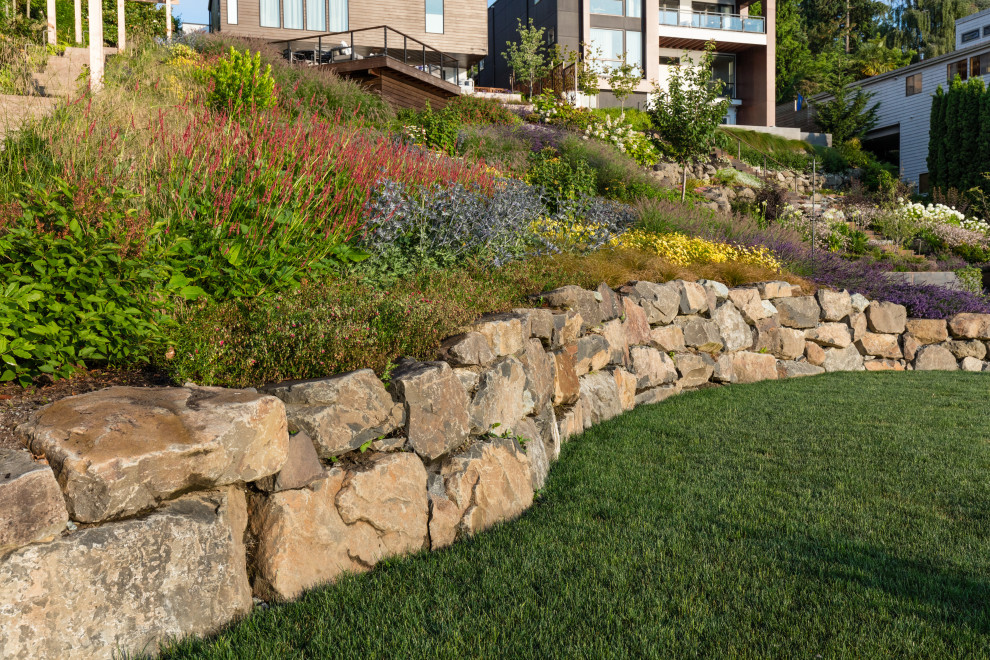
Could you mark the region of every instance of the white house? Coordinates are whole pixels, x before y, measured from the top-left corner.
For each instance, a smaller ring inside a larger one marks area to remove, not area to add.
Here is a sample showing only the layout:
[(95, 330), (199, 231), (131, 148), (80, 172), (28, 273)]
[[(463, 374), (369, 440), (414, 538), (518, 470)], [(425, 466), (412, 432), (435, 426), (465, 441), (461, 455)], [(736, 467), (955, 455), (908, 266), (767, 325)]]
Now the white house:
[[(920, 191), (925, 192), (928, 186), (928, 168), (927, 163), (932, 97), (940, 85), (945, 88), (957, 74), (964, 79), (980, 75), (986, 82), (990, 81), (990, 8), (956, 21), (956, 51), (854, 83), (875, 95), (872, 102), (879, 102), (877, 127), (862, 140), (865, 147), (885, 160), (898, 166), (903, 180), (917, 185)], [(811, 131), (816, 129), (813, 110), (806, 106), (798, 110), (796, 102), (777, 105), (777, 126), (792, 126)]]

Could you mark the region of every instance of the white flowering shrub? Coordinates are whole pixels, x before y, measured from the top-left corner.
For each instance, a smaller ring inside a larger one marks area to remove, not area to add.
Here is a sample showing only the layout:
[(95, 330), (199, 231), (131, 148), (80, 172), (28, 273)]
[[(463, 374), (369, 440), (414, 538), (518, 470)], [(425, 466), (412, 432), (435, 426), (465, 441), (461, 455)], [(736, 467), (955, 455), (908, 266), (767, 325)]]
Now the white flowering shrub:
[(788, 204), (776, 221), (781, 225), (796, 231), (810, 244), (814, 238), (816, 248), (838, 252), (848, 249), (851, 235), (846, 216), (842, 210), (833, 207), (819, 213), (813, 226), (811, 214), (802, 211)]
[(606, 143), (614, 145), (620, 151), (630, 156), (640, 165), (648, 167), (654, 165), (659, 159), (659, 155), (656, 149), (645, 135), (633, 129), (630, 123), (622, 117), (596, 116), (585, 131), (585, 137), (594, 138)]

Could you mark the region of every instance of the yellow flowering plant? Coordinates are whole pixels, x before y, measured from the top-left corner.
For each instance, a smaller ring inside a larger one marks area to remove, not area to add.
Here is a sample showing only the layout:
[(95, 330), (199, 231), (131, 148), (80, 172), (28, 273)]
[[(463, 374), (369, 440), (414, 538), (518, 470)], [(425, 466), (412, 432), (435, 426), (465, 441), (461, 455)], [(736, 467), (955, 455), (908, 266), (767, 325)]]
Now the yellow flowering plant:
[(660, 233), (635, 229), (626, 232), (615, 239), (615, 246), (633, 248), (656, 254), (676, 265), (703, 264), (734, 262), (756, 265), (779, 271), (783, 264), (764, 246), (748, 247), (712, 241), (679, 233)]

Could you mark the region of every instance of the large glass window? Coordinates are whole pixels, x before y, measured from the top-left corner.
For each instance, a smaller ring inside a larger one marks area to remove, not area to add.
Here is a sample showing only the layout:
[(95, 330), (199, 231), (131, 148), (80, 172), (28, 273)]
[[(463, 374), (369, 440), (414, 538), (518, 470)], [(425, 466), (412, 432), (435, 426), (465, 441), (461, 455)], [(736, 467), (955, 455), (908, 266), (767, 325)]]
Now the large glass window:
[(975, 56), (970, 59), (970, 76), (974, 77), (986, 75), (990, 72), (990, 53), (986, 53)]
[(968, 76), (968, 61), (964, 59), (947, 65), (947, 77), (950, 82), (958, 75), (962, 80), (966, 80)]
[(280, 27), (280, 11), (279, 0), (260, 0), (260, 27), (272, 27), (276, 28)]
[(642, 4), (643, 0), (626, 0), (626, 16), (633, 18), (642, 18)]
[(624, 0), (591, 0), (590, 7), (590, 13), (595, 14), (617, 15), (622, 17), (623, 13)]
[(238, 0), (227, 0), (227, 25), (233, 25), (237, 24), (238, 20)]
[(679, 0), (660, 0), (659, 11), (659, 23), (663, 25), (679, 25)]
[(326, 31), (326, 9), (325, 0), (306, 0), (306, 29), (312, 31)]
[(328, 30), (332, 32), (337, 32), (349, 30), (348, 23), (348, 0), (329, 0), (329, 25)]
[(725, 82), (721, 93), (723, 97), (736, 98), (736, 59), (735, 55), (729, 54), (716, 54), (713, 59), (712, 68), (713, 78)]
[(591, 28), (591, 46), (599, 52), (600, 64), (609, 68), (618, 67), (624, 61), (639, 66), (642, 72), (642, 33), (638, 31), (627, 31), (607, 29)]
[(426, 24), (425, 31), (429, 33), (444, 33), (444, 0), (426, 0), (425, 6), (426, 10)]
[(304, 0), (283, 0), (283, 27), (287, 29), (303, 29), (303, 10)]

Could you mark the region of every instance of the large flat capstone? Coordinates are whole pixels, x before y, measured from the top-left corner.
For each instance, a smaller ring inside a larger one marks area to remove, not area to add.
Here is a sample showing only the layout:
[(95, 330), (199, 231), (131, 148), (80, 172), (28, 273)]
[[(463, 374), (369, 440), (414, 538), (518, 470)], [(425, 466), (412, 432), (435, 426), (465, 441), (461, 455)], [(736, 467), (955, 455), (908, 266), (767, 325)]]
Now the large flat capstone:
[(123, 651), (134, 654), (155, 653), (161, 640), (208, 633), (250, 610), (251, 592), (247, 576), (243, 538), (247, 518), (243, 491), (231, 488), (178, 498), (146, 517), (83, 529), (48, 543), (25, 546), (0, 561), (0, 658), (7, 660), (34, 660), (44, 658), (70, 658), (74, 660), (106, 660)]
[(64, 399), (38, 410), (18, 431), (33, 453), (47, 456), (65, 496), (71, 518), (83, 522), (98, 522), (142, 512), (184, 492), (256, 480), (278, 472), (286, 461), (289, 444), (284, 405), (279, 399), (249, 390), (196, 387), (168, 388), (116, 387)]

